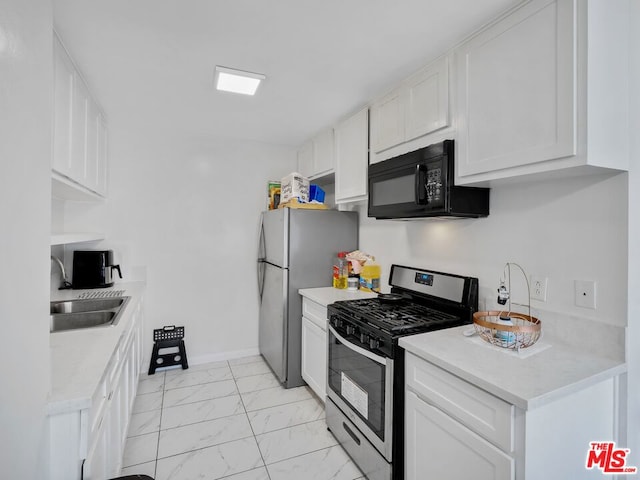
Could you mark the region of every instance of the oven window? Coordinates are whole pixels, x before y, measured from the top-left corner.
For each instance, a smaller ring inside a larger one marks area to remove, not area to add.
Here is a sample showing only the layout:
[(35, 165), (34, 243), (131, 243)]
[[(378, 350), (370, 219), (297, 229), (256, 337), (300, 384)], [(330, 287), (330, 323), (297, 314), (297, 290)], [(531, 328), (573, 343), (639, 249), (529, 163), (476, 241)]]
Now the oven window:
[(332, 333), (328, 331), (329, 335), (328, 382), (329, 388), (339, 395), (382, 441), (384, 441), (385, 409), (385, 366), (378, 363), (350, 349), (339, 341)]
[(371, 194), (371, 204), (374, 206), (380, 206), (396, 204), (415, 203), (415, 175), (412, 174), (385, 180), (372, 182), (370, 196)]

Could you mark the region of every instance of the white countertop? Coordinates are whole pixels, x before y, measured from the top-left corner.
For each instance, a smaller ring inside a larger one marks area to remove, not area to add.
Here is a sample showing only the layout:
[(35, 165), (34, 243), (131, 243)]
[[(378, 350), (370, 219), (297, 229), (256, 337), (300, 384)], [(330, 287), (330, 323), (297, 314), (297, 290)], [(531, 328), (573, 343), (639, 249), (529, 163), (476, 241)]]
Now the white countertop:
[(459, 327), (400, 338), (400, 347), (437, 366), (524, 410), (530, 410), (625, 372), (626, 364), (621, 361), (593, 355), (586, 351), (559, 343), (554, 344), (553, 339), (542, 338), (535, 344), (519, 353), (491, 345), (477, 336), (465, 337), (462, 332), (471, 329), (472, 324)]
[(51, 390), (47, 409), (49, 415), (65, 413), (90, 407), (92, 397), (123, 334), (128, 330), (134, 310), (142, 298), (146, 286), (143, 282), (119, 283), (110, 288), (97, 290), (65, 290), (53, 292), (51, 301), (73, 299), (85, 292), (104, 292), (114, 290), (124, 290), (123, 296), (131, 297), (121, 313), (120, 320), (116, 326), (100, 327), (58, 332), (50, 334), (51, 375)]
[(352, 300), (377, 297), (377, 293), (357, 290), (356, 291), (352, 291), (345, 289), (338, 289), (331, 287), (320, 287), (316, 288), (311, 288), (301, 289), (298, 291), (300, 295), (309, 299), (326, 307), (328, 305), (337, 301)]

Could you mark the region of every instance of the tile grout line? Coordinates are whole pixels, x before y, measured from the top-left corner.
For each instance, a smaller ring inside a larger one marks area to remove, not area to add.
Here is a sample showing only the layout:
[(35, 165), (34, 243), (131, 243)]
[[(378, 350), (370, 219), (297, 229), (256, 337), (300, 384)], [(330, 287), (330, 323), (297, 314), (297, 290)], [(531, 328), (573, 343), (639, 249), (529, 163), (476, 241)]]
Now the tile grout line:
[(157, 478), (158, 460), (159, 446), (162, 429), (162, 421), (164, 406), (164, 397), (166, 382), (166, 372), (163, 372), (163, 379), (162, 399), (161, 404), (160, 415), (158, 437), (156, 448), (156, 458), (154, 464), (154, 478)]
[[(328, 450), (335, 447), (339, 447), (340, 446), (337, 442), (336, 444), (321, 448), (300, 454), (296, 455), (273, 462), (267, 465), (275, 465), (279, 463), (285, 462), (297, 458), (312, 454), (323, 451)], [(360, 477), (355, 477), (358, 478)]]
[(269, 480), (271, 480), (271, 476), (267, 467), (266, 462), (258, 444), (255, 432), (251, 423), (249, 419), (248, 413), (242, 395), (238, 389), (237, 380), (229, 363), (229, 368), (230, 368), (233, 379), (236, 386), (241, 403), (250, 428), (259, 453), (262, 460), (265, 471)]

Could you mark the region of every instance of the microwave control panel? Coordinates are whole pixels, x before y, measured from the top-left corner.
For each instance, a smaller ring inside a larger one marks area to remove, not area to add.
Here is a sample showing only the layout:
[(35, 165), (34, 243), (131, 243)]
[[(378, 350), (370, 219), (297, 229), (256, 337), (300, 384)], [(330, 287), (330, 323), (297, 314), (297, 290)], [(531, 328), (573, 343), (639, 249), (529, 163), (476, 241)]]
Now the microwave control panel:
[(427, 199), (427, 203), (433, 203), (441, 201), (443, 188), (442, 181), (442, 171), (441, 167), (437, 167), (439, 168), (428, 169), (427, 172), (425, 188), (426, 188)]

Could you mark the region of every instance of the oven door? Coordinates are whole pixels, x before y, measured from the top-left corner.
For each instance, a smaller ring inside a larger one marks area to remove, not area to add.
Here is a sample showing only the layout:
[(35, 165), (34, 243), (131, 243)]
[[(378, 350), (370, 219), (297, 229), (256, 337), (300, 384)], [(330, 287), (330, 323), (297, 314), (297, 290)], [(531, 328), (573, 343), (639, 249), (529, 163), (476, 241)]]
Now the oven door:
[(330, 324), (328, 330), (328, 362), (327, 393), (329, 397), (386, 459), (391, 463), (392, 453), (392, 425), (393, 359), (381, 356), (342, 337)]

